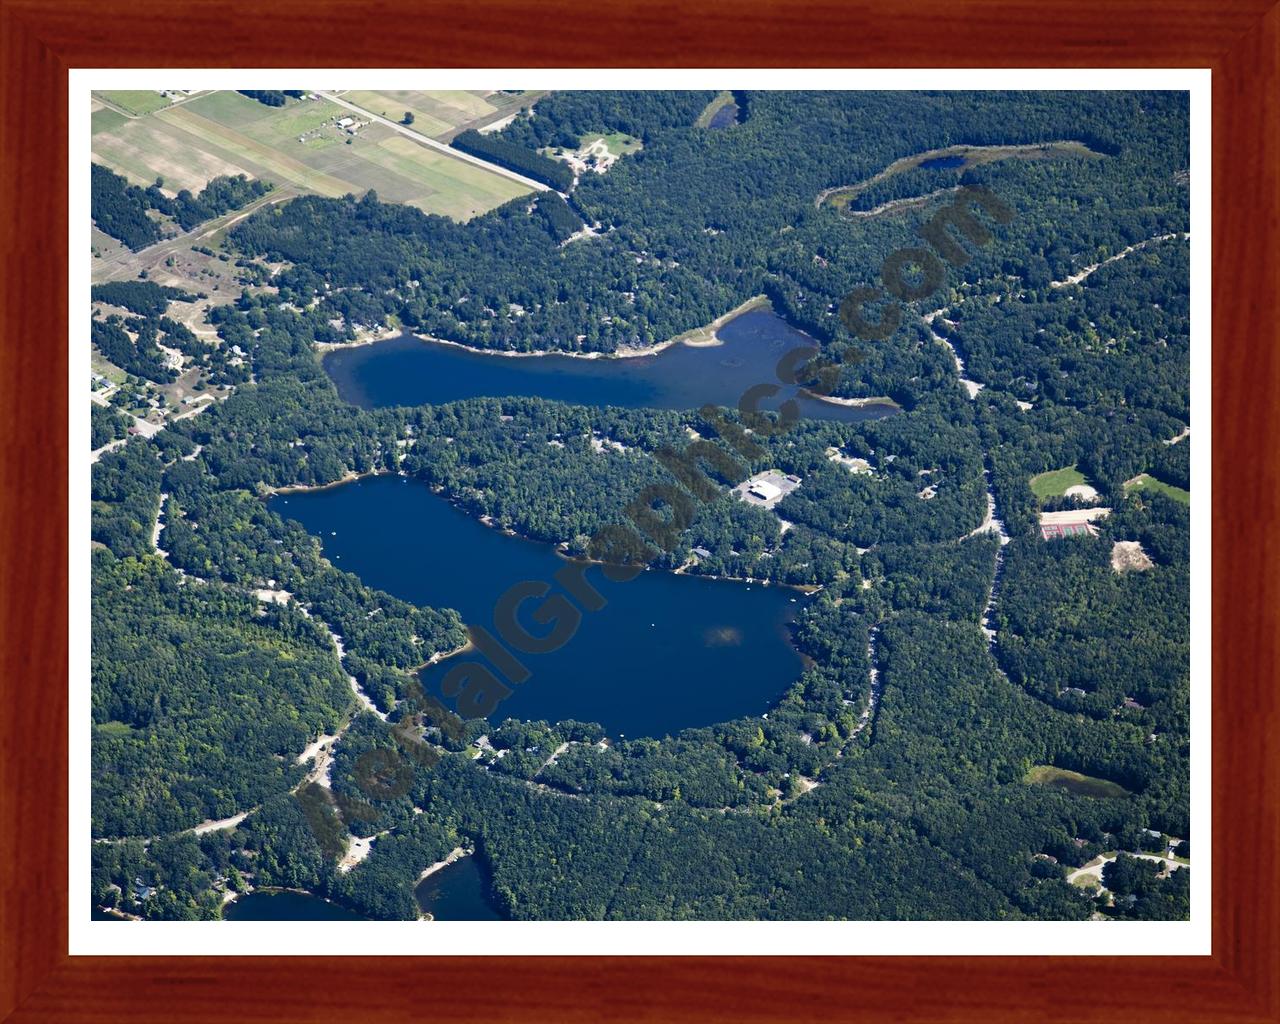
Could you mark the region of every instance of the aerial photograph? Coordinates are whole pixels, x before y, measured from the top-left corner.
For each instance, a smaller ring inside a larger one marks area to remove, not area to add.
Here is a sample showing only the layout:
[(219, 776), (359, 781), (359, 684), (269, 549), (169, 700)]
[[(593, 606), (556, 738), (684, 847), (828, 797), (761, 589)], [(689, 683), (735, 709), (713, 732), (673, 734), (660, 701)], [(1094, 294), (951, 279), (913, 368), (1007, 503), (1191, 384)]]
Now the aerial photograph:
[(91, 454), (91, 906), (72, 911), (102, 921), (253, 922), (506, 921), (1084, 921), (1191, 919), (1191, 116), (1187, 91), (171, 90), (93, 91), (89, 179), (91, 260), (89, 426), (71, 445)]

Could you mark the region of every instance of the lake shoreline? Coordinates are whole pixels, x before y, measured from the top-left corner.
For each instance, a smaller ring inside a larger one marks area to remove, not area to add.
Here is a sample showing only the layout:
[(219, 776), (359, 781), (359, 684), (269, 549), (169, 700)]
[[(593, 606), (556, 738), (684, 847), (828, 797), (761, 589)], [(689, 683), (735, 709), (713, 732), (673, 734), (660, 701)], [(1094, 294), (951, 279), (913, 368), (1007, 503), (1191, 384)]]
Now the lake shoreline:
[[(302, 888), (275, 886), (256, 886), (249, 883), (243, 892), (228, 895), (220, 909), (221, 916), (217, 920), (234, 922), (236, 918), (225, 918), (226, 911), (253, 896), (296, 896), (342, 912), (357, 920), (371, 920), (353, 906)], [(247, 917), (243, 920), (250, 923), (259, 920), (329, 920), (329, 918), (296, 918), (292, 917), (262, 918)]]
[[(475, 515), (445, 490), (436, 488), (424, 481), (403, 471), (373, 470), (362, 474), (351, 473), (336, 481), (314, 485), (291, 485), (267, 490), (261, 497), (265, 500), (279, 496), (325, 492), (369, 479), (394, 476), (426, 486), (437, 497), (465, 516), (498, 533), (530, 544), (547, 545), (565, 562), (590, 566), (619, 566), (586, 556), (570, 554), (567, 541), (552, 541), (530, 536), (500, 525), (489, 515)], [(760, 578), (690, 572), (687, 564), (673, 569), (666, 569), (647, 564), (640, 567), (641, 572), (664, 572), (672, 575), (712, 581), (721, 581), (790, 589), (810, 598), (824, 588), (808, 584), (783, 583)], [(435, 653), (427, 661), (406, 670), (415, 674), (441, 661), (475, 650), (475, 644), (470, 640), (453, 650)], [(860, 402), (875, 401), (870, 399), (842, 400)]]
[[(374, 346), (353, 347), (350, 352), (326, 351), (321, 365), (344, 400), (366, 410), (440, 405), (480, 398), (533, 398), (579, 406), (690, 411), (710, 406), (739, 407), (744, 394), (775, 378), (779, 359), (787, 353), (816, 355), (823, 349), (820, 341), (776, 312), (767, 297), (758, 294), (707, 324), (655, 345), (611, 353), (550, 351), (518, 352), (481, 349), (465, 343), (404, 331)], [(888, 395), (851, 395), (861, 386), (853, 381), (841, 381), (835, 395), (820, 394), (811, 387), (795, 386), (793, 401), (802, 419), (856, 422), (898, 414), (903, 408)], [(781, 395), (765, 405), (785, 402)]]
[(835, 396), (818, 394), (806, 388), (802, 390), (802, 394), (815, 400), (850, 408), (866, 408), (883, 407), (890, 408), (896, 411), (901, 411), (902, 407), (889, 396), (878, 396), (855, 398), (844, 398)]
[(640, 348), (624, 348), (609, 352), (582, 352), (560, 349), (533, 351), (518, 351), (480, 347), (403, 328), (390, 327), (350, 342), (334, 343), (316, 343), (315, 347), (323, 357), (335, 352), (366, 346), (399, 336), (411, 337), (426, 343), (453, 347), (477, 355), (511, 358), (539, 358), (553, 356), (589, 360), (630, 359), (656, 355), (676, 345), (685, 345), (691, 347), (716, 347), (724, 344), (723, 340), (717, 337), (716, 332), (732, 320), (745, 313), (772, 305), (766, 296), (757, 294), (704, 326), (691, 329), (664, 341)]
[(307, 493), (322, 491), (339, 487), (362, 480), (378, 476), (400, 476), (410, 479), (409, 475), (402, 471), (380, 470), (371, 470), (360, 474), (350, 469), (343, 477), (331, 482), (320, 484), (305, 484), (287, 485), (280, 487), (264, 487), (260, 496), (273, 497), (279, 495), (285, 495)]

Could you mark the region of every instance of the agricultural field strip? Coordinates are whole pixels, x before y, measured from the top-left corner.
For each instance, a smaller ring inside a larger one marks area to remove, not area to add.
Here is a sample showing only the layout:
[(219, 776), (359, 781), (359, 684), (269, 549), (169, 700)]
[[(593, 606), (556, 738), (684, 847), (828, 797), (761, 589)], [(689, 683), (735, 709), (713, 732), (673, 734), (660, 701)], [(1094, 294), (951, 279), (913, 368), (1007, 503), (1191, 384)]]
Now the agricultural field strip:
[(482, 131), (500, 126), (515, 117), (521, 109), (530, 107), (547, 94), (547, 90), (528, 90), (516, 96), (481, 97), (469, 92), (443, 91), (415, 91), (337, 90), (336, 94), (361, 107), (364, 111), (391, 117), (398, 111), (412, 112), (415, 117), (414, 128), (446, 144), (463, 131), (474, 129)]
[(525, 177), (515, 172), (462, 152), (382, 116), (366, 110), (334, 94), (322, 92), (319, 95), (352, 111), (393, 129), (411, 139), (455, 158), (472, 164), (519, 182), (529, 188), (538, 191), (550, 191), (549, 186)]
[(257, 166), (247, 161), (245, 155), (215, 144), (194, 133), (152, 116), (145, 118), (127, 119), (121, 124), (96, 133), (92, 141), (92, 151), (95, 158), (141, 187), (149, 187), (157, 177), (163, 177), (167, 189), (173, 193), (185, 187), (196, 194), (212, 177), (244, 173), (255, 178), (263, 176)]
[(429, 204), (411, 200), (411, 205), (420, 205), (429, 212), (446, 214), (461, 219), (480, 213), (528, 192), (518, 183), (457, 161), (451, 161), (402, 136), (392, 135), (378, 142), (376, 147), (364, 150), (364, 155), (372, 162), (431, 193)]
[(132, 119), (138, 119), (155, 110), (166, 109), (186, 103), (209, 94), (209, 90), (200, 90), (175, 101), (167, 101), (153, 110), (141, 114), (132, 112), (125, 106), (111, 98), (112, 93), (119, 93), (115, 89), (105, 92), (96, 92), (92, 93), (93, 100)]
[(354, 90), (339, 94), (365, 111), (391, 117), (397, 108), (414, 113), (414, 125), (418, 130), (435, 138), (452, 131), (456, 125), (424, 109), (424, 104), (403, 97), (397, 94), (363, 90)]
[(305, 188), (333, 197), (362, 191), (356, 185), (310, 167), (264, 144), (256, 141), (219, 123), (203, 117), (190, 110), (162, 110), (154, 116), (161, 120), (187, 130), (205, 140), (243, 153), (249, 158), (258, 162), (270, 171)]

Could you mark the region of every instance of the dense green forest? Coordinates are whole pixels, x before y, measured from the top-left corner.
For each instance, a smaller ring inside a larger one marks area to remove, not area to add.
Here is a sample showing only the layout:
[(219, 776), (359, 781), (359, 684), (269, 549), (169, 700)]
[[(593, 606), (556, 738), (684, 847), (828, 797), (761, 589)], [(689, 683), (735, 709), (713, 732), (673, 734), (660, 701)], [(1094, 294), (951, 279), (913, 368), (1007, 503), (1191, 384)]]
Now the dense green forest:
[(272, 186), (268, 183), (250, 179), (243, 175), (215, 177), (195, 196), (187, 189), (180, 190), (173, 199), (162, 192), (163, 179), (144, 189), (128, 184), (127, 180), (104, 166), (94, 163), (92, 169), (91, 216), (99, 229), (124, 243), (129, 249), (138, 250), (156, 242), (166, 235), (161, 226), (163, 221), (151, 218), (147, 211), (153, 211), (173, 221), (183, 231), (189, 231), (203, 222), (240, 207), (269, 191)]
[(557, 241), (563, 242), (583, 228), (583, 222), (559, 194), (555, 193), (538, 197), (537, 208), (546, 221), (548, 229)]
[(128, 428), (131, 424), (129, 418), (114, 408), (91, 402), (91, 447), (94, 451), (112, 442), (126, 437)]
[(94, 285), (91, 290), (91, 297), (93, 301), (122, 307), (142, 317), (153, 317), (164, 313), (172, 301), (194, 301), (196, 296), (177, 288), (162, 286), (150, 281), (136, 280), (111, 282)]
[(560, 191), (567, 191), (573, 186), (574, 178), (572, 170), (562, 163), (501, 138), (484, 135), (472, 128), (461, 133), (452, 140), (451, 145), (460, 150), (480, 157), (549, 185)]
[(701, 111), (716, 94), (711, 91), (654, 91), (569, 91), (553, 93), (537, 103), (536, 116), (520, 116), (503, 130), (502, 135), (508, 140), (536, 150), (548, 147), (578, 149), (582, 135), (592, 132), (622, 132), (639, 139), (646, 145), (658, 134), (691, 127)]
[(289, 98), (298, 99), (305, 95), (305, 90), (237, 90), (242, 94), (267, 106), (276, 107), (284, 106)]
[[(94, 468), (94, 884), (96, 902), (147, 918), (215, 918), (224, 892), (272, 885), (308, 889), (376, 918), (415, 918), (414, 884), (424, 868), (461, 846), (485, 863), (497, 909), (512, 919), (1165, 919), (1188, 915), (1190, 873), (1122, 855), (1104, 868), (1100, 896), (1067, 882), (1067, 873), (1108, 852), (1155, 852), (1190, 833), (1189, 509), (1161, 494), (1124, 488), (1140, 472), (1190, 488), (1190, 441), (1169, 445), (1190, 419), (1187, 100), (1170, 93), (739, 93), (739, 123), (717, 131), (693, 127), (713, 93), (555, 93), (484, 142), (534, 173), (538, 148), (575, 145), (585, 132), (627, 131), (645, 148), (555, 193), (517, 200), (463, 225), (366, 196), (300, 197), (245, 219), (229, 233), (228, 254), (260, 269), (264, 285), (209, 314), (220, 343), (206, 345), (165, 313), (184, 297), (136, 281), (94, 295), (133, 314), (94, 319), (94, 344), (131, 374), (164, 380), (157, 340), (197, 357), (236, 389), (226, 401), (104, 455)], [(774, 468), (804, 481), (771, 512), (737, 501), (714, 467), (673, 547), (644, 552), (655, 568), (801, 585), (811, 592), (791, 631), (805, 669), (768, 713), (652, 738), (611, 736), (596, 722), (461, 721), (417, 685), (415, 669), (468, 639), (456, 612), (405, 603), (329, 563), (317, 539), (264, 504), (276, 490), (389, 472), (419, 478), (467, 513), (581, 556), (649, 485), (691, 486), (670, 460), (692, 434), (751, 474)], [(368, 411), (341, 400), (316, 350), (387, 322), (488, 349), (614, 351), (672, 338), (763, 292), (840, 366), (839, 395), (892, 395), (904, 411), (879, 421), (804, 421), (773, 431), (733, 410), (591, 408), (521, 396)], [(1084, 141), (1095, 153), (888, 177), (865, 204), (925, 194), (961, 180), (986, 186), (1015, 212), (986, 245), (967, 244), (935, 293), (902, 303), (900, 324), (884, 339), (853, 338), (838, 309), (852, 287), (877, 285), (886, 255), (920, 243), (920, 228), (951, 194), (884, 216), (853, 218), (817, 201), (822, 191), (868, 179), (902, 156), (947, 145)], [(1076, 464), (1112, 512), (1093, 536), (1041, 540), (1032, 475)], [(1103, 797), (1037, 781), (1039, 765), (1114, 783)], [(317, 737), (338, 733), (322, 783), (298, 757)], [(1116, 541), (1138, 542), (1151, 565), (1122, 573), (1110, 564)], [(350, 836), (379, 836), (366, 860), (338, 870)], [(197, 836), (194, 825), (248, 812), (237, 826)], [(965, 393), (945, 337), (982, 391)], [(95, 443), (115, 427), (95, 410)], [(604, 437), (622, 446), (604, 459), (592, 443)], [(586, 222), (599, 233), (565, 242)]]
[(353, 700), (325, 633), (289, 606), (260, 609), (252, 597), (232, 590), (190, 583), (152, 557), (118, 560), (108, 551), (94, 558), (94, 685), (94, 829), (97, 834), (146, 836), (174, 831), (195, 821), (234, 814), (299, 781), (295, 757), (317, 733), (331, 731)]

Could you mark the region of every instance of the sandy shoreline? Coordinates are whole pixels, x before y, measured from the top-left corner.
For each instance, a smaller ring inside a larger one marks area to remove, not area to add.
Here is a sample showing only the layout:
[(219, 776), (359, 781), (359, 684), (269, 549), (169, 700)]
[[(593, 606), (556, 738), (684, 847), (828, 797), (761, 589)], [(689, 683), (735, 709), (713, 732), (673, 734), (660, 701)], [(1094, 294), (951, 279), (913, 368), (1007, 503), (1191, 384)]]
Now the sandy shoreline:
[(353, 341), (335, 342), (314, 342), (316, 350), (323, 355), (333, 351), (362, 347), (395, 337), (403, 333), (410, 333), (398, 326), (388, 326), (376, 331), (361, 330), (357, 332), (357, 336)]
[(886, 406), (895, 409), (901, 408), (893, 399), (887, 396), (879, 396), (860, 398), (843, 398), (818, 394), (807, 389), (803, 389), (803, 394), (807, 397), (815, 399), (819, 401), (847, 407), (864, 408), (875, 406)]
[(688, 331), (662, 342), (641, 348), (628, 348), (610, 352), (577, 352), (561, 350), (533, 351), (516, 351), (480, 348), (460, 342), (399, 328), (388, 328), (348, 343), (316, 343), (316, 348), (323, 356), (335, 351), (365, 346), (400, 335), (408, 336), (427, 342), (459, 348), (472, 354), (510, 358), (536, 358), (552, 356), (580, 359), (629, 359), (655, 355), (673, 346), (681, 344), (691, 347), (715, 347), (724, 343), (715, 333), (738, 315), (769, 305), (766, 295), (757, 295), (705, 325)]
[(406, 475), (393, 473), (388, 470), (372, 470), (361, 474), (350, 470), (338, 480), (323, 484), (307, 484), (288, 485), (281, 487), (266, 487), (263, 492), (269, 496), (294, 494), (325, 490), (343, 486), (361, 479), (387, 475)]
[(437, 872), (463, 858), (471, 854), (462, 847), (455, 847), (444, 859), (437, 862), (422, 871), (415, 884), (419, 884), (428, 877)]
[(404, 670), (411, 675), (418, 673), (444, 660), (468, 653), (476, 649), (472, 640), (468, 638), (463, 644), (456, 648), (446, 651), (433, 653), (426, 661)]

